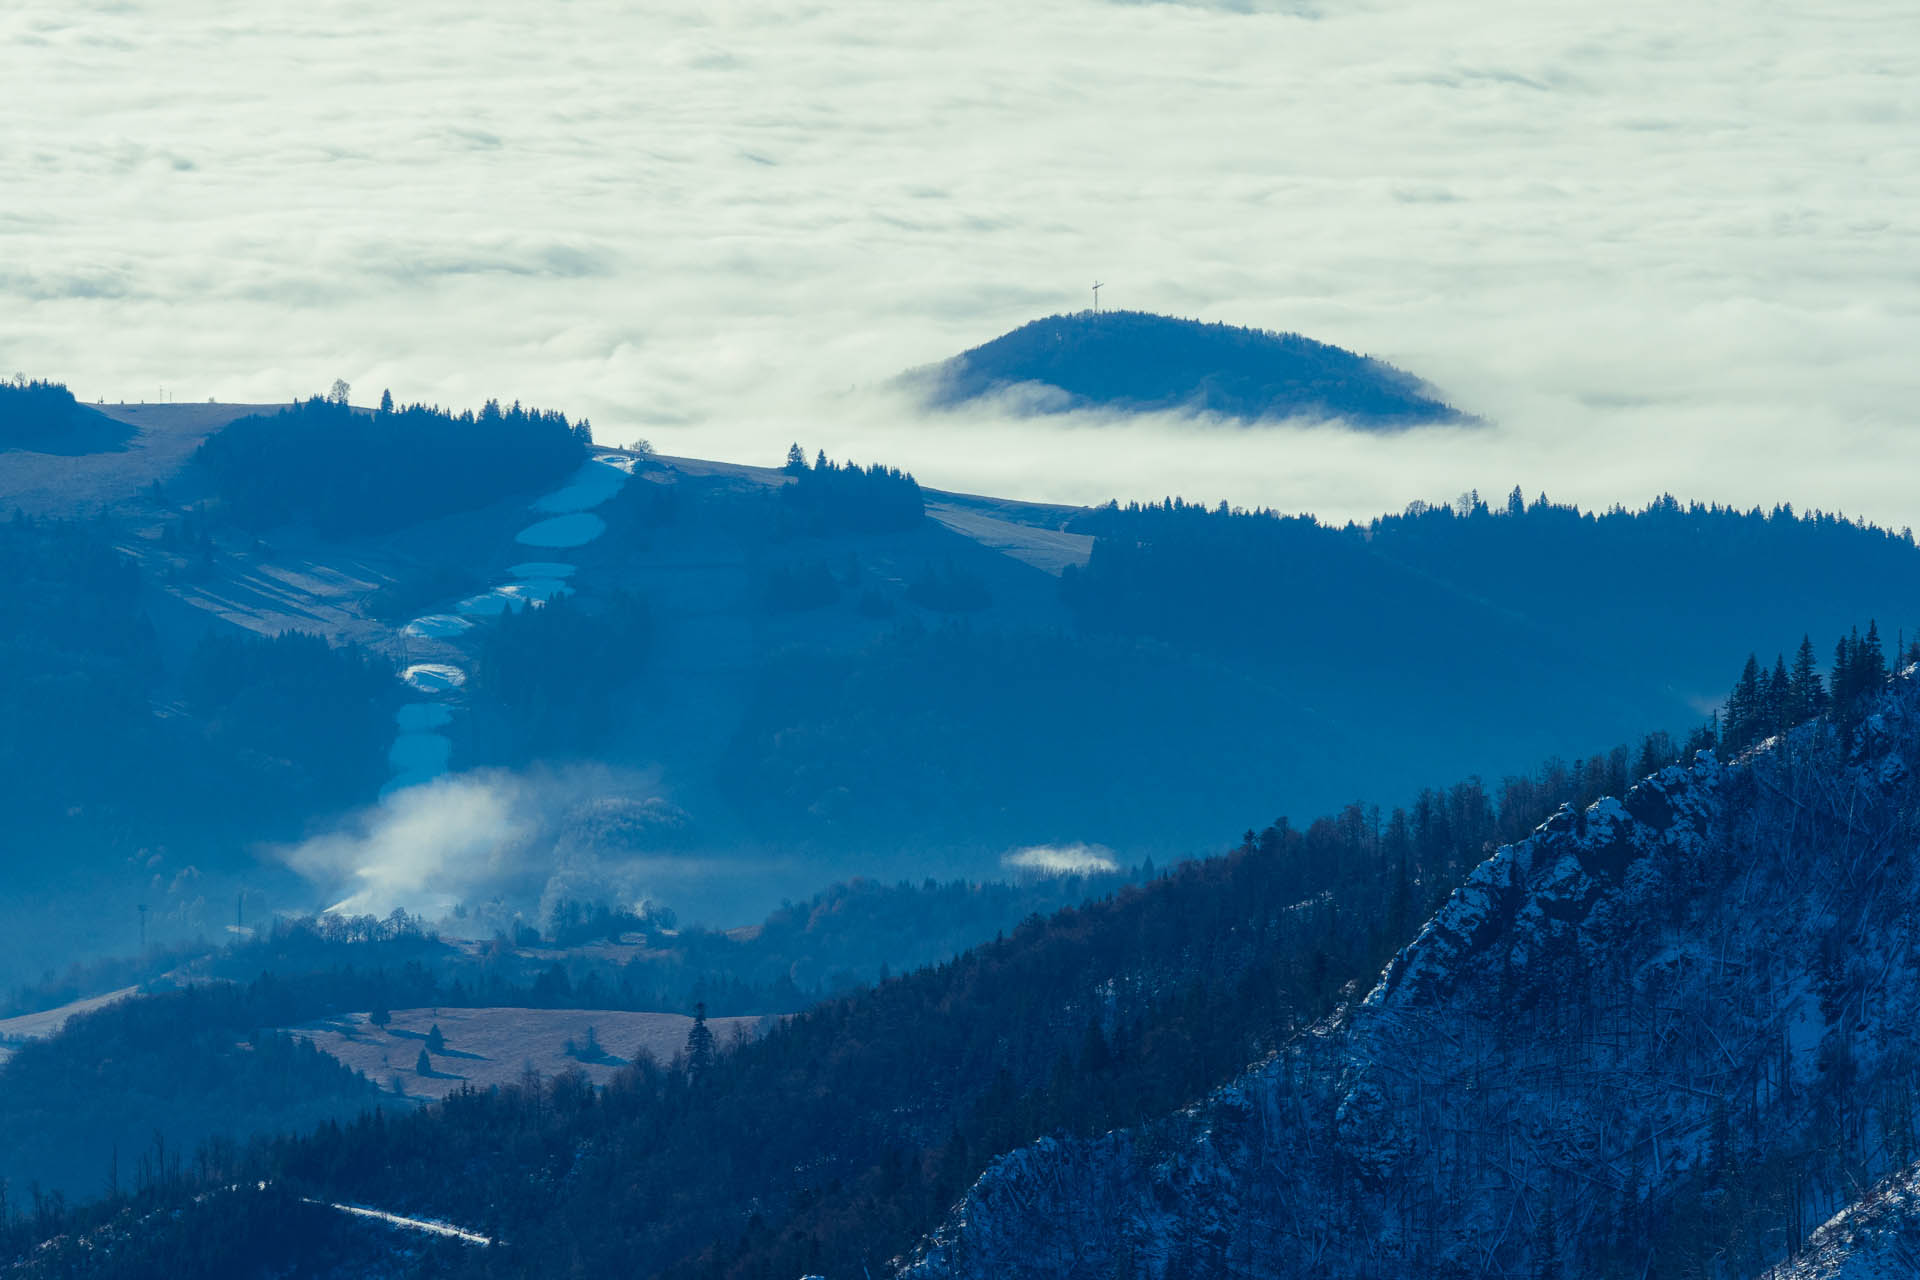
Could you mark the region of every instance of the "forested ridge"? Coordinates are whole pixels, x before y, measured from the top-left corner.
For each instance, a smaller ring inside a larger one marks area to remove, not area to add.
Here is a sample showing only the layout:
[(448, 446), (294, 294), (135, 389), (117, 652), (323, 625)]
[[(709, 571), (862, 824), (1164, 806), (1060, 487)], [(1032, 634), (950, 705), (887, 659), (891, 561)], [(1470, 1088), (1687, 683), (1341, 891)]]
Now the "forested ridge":
[(1339, 527), (1301, 516), (1168, 502), (1094, 509), (1069, 526), (1096, 537), (1087, 566), (1065, 572), (1062, 595), (1085, 626), (1102, 632), (1147, 635), (1349, 685), (1359, 677), (1385, 707), (1424, 707), (1451, 717), (1455, 733), (1512, 734), (1545, 688), (1564, 704), (1591, 699), (1594, 715), (1617, 716), (1630, 707), (1641, 722), (1674, 724), (1681, 703), (1718, 694), (1728, 635), (1775, 639), (1783, 650), (1805, 632), (1830, 633), (1858, 620), (1865, 599), (1891, 611), (1920, 596), (1920, 553), (1910, 535), (1825, 513), (1731, 508), (1658, 499), (1642, 509), (1587, 512), (1515, 491), (1497, 508), (1470, 493), (1451, 505), (1414, 504), (1404, 514)]
[[(1297, 723), (1298, 706), (1273, 684), (1204, 654), (1192, 654), (1153, 639), (1006, 626), (964, 616), (928, 625), (910, 617), (858, 651), (789, 650), (771, 656), (755, 680), (752, 701), (721, 762), (720, 779), (730, 800), (762, 833), (796, 835), (824, 848), (839, 843), (898, 849), (964, 841), (997, 851), (1038, 839), (1097, 842), (1132, 848), (1191, 847), (1189, 813), (1239, 811), (1246, 797), (1270, 794), (1275, 775), (1320, 777), (1305, 738), (1269, 733), (1243, 750), (1222, 750), (1262, 725)], [(944, 573), (929, 592), (953, 585)]]
[[(1413, 504), (1402, 514), (1339, 527), (1302, 516), (1190, 504), (1180, 500), (1095, 508), (1072, 519), (1069, 529), (1096, 536), (1088, 565), (1068, 570), (1061, 590), (1089, 624), (1202, 638), (1276, 657), (1335, 657), (1371, 632), (1379, 638), (1355, 660), (1375, 662), (1403, 636), (1420, 635), (1422, 647), (1400, 652), (1401, 662), (1437, 665), (1451, 658), (1449, 619), (1473, 622), (1493, 607), (1524, 623), (1531, 641), (1556, 653), (1575, 647), (1597, 649), (1634, 634), (1681, 650), (1686, 663), (1722, 663), (1726, 636), (1776, 632), (1795, 609), (1820, 615), (1789, 624), (1794, 632), (1842, 626), (1855, 615), (1842, 602), (1865, 587), (1896, 597), (1920, 590), (1920, 559), (1911, 536), (1828, 513), (1684, 504), (1667, 495), (1636, 511), (1587, 512), (1540, 497), (1528, 502), (1517, 489), (1497, 508), (1470, 493), (1452, 505)], [(1410, 605), (1399, 622), (1388, 614), (1404, 594)]]
[[(889, 972), (943, 959), (1036, 913), (1049, 913), (1127, 880), (1112, 875), (1051, 877), (1020, 883), (850, 881), (777, 909), (753, 930), (723, 931), (680, 925), (670, 909), (559, 899), (540, 928), (524, 923), (475, 950), (414, 918), (329, 915), (272, 919), (253, 937), (217, 951), (184, 947), (93, 967), (15, 993), (0, 1016), (45, 1009), (96, 991), (153, 981), (152, 993), (75, 1019), (66, 1034), (31, 1044), (13, 1071), (0, 1063), (0, 1157), (0, 1176), (83, 1202), (105, 1187), (114, 1149), (145, 1150), (156, 1134), (169, 1149), (188, 1158), (202, 1138), (296, 1129), (317, 1115), (294, 1075), (277, 1092), (258, 1077), (252, 1042), (283, 1028), (351, 1012), (423, 1007), (708, 1011), (717, 1016), (783, 1015), (868, 984)], [(119, 1096), (100, 1095), (102, 1079), (139, 1082)], [(627, 944), (610, 955), (590, 945), (609, 941)], [(250, 1089), (259, 1104), (238, 1105)]]
[(881, 533), (909, 529), (920, 523), (925, 513), (921, 488), (911, 474), (875, 462), (864, 467), (852, 462), (834, 463), (821, 451), (810, 466), (798, 443), (791, 445), (782, 473), (790, 480), (780, 491), (781, 530), (815, 534), (842, 533)]
[[(695, 1069), (638, 1064), (602, 1093), (568, 1076), (452, 1098), (443, 1108), (365, 1117), (249, 1150), (223, 1146), (169, 1184), (72, 1216), (29, 1215), (11, 1226), (12, 1249), (23, 1250), (58, 1226), (86, 1231), (205, 1187), (244, 1181), (456, 1222), (507, 1242), (487, 1250), (427, 1250), (434, 1266), (462, 1274), (539, 1275), (648, 1258), (648, 1275), (757, 1277), (878, 1270), (928, 1232), (989, 1160), (1046, 1134), (1091, 1135), (1144, 1122), (1195, 1100), (1360, 991), (1469, 870), (1567, 804), (1578, 808), (1717, 740), (1709, 722), (1683, 748), (1660, 734), (1586, 759), (1553, 762), (1490, 789), (1473, 778), (1386, 814), (1357, 804), (1301, 828), (1283, 820), (1247, 834), (1232, 853), (1159, 872), (1106, 898), (1030, 920), (959, 957), (808, 1008), (768, 1034)], [(399, 969), (255, 981), (235, 999), (282, 1020), (341, 999), (343, 978), (369, 1006), (444, 990), (411, 961)], [(1837, 668), (1802, 683), (1814, 719), (1855, 724), (1885, 671), (1868, 629), (1841, 640)], [(87, 1257), (86, 1274), (119, 1275), (166, 1264), (170, 1249), (208, 1250), (207, 1236), (133, 1231)], [(378, 1243), (303, 1216), (296, 1229), (321, 1232), (325, 1250), (376, 1249)], [(272, 1208), (246, 1194), (228, 1208), (242, 1226)], [(380, 927), (366, 937), (417, 949), (418, 936)], [(380, 1264), (404, 1273), (426, 1261), (388, 1254)], [(589, 918), (568, 910), (556, 926), (577, 931)], [(41, 1266), (69, 1265), (82, 1255), (54, 1251)]]
[[(1489, 1274), (1707, 1280), (1786, 1274), (1884, 1278), (1912, 1274), (1914, 1156), (1920, 1152), (1920, 1073), (1910, 1029), (1920, 1005), (1914, 803), (1920, 743), (1920, 675), (1911, 664), (1891, 680), (1876, 663), (1869, 630), (1844, 637), (1836, 671), (1802, 681), (1803, 700), (1723, 759), (1701, 754), (1586, 808), (1567, 810), (1479, 865), (1390, 964), (1361, 1004), (1247, 1073), (1202, 1106), (1133, 1131), (1031, 1147), (982, 1179), (905, 1274), (913, 1280), (986, 1280), (1013, 1271), (1036, 1277), (1354, 1277)], [(1811, 1226), (1850, 1205), (1826, 1235), (1863, 1246), (1859, 1270), (1783, 1264), (1805, 1245)]]
[[(378, 784), (391, 711), (400, 689), (390, 664), (354, 646), (332, 646), (315, 636), (290, 633), (276, 637), (210, 630), (191, 651), (182, 669), (169, 673), (140, 597), (142, 574), (136, 562), (116, 548), (113, 528), (100, 523), (37, 521), (18, 516), (0, 523), (0, 573), (10, 585), (0, 604), (0, 792), (22, 844), (11, 865), (22, 875), (38, 868), (40, 832), (48, 832), (51, 847), (83, 846), (95, 836), (163, 841), (176, 830), (209, 831), (209, 813), (229, 828), (254, 819), (285, 823), (293, 812), (361, 800)], [(154, 701), (171, 673), (193, 716), (161, 715)]]
[(15, 822), (30, 824), (101, 796), (100, 770), (135, 767), (157, 734), (147, 705), (160, 668), (156, 639), (139, 602), (140, 573), (99, 525), (35, 521), (18, 515), (0, 524), (0, 622), (0, 799)]
[(233, 1136), (271, 1127), (305, 1128), (326, 1118), (345, 1119), (357, 1113), (375, 1094), (372, 1084), (305, 1042), (273, 1032), (279, 1010), (298, 1006), (295, 998), (270, 982), (249, 988), (221, 985), (191, 988), (159, 999), (125, 1001), (74, 1019), (57, 1040), (22, 1043), (0, 1071), (0, 1186), (11, 1184), (13, 1194), (57, 1196), (64, 1201), (151, 1190), (189, 1173), (200, 1160), (232, 1160)]
[(1496, 798), (1476, 781), (1422, 794), (1408, 810), (1383, 816), (1360, 805), (1301, 829), (1283, 821), (1253, 833), (1229, 856), (1182, 865), (1109, 898), (1027, 922), (996, 943), (801, 1013), (764, 1039), (726, 1053), (701, 1076), (641, 1065), (602, 1094), (565, 1079), (452, 1099), (443, 1109), (363, 1121), (275, 1144), (209, 1176), (251, 1178), (476, 1226), (512, 1245), (440, 1260), (482, 1274), (530, 1274), (649, 1257), (651, 1274), (767, 1276), (878, 1267), (928, 1230), (988, 1159), (1050, 1131), (1092, 1132), (1141, 1120), (1197, 1097), (1322, 1013), (1378, 967), (1460, 874), (1510, 831), (1525, 829), (1564, 800), (1588, 800), (1638, 762), (1671, 759), (1672, 745), (1657, 738), (1571, 767), (1555, 763)]
[(335, 398), (314, 397), (272, 414), (241, 418), (210, 437), (195, 455), (213, 476), (229, 518), (255, 531), (303, 520), (329, 538), (382, 533), (413, 523), (483, 506), (508, 496), (556, 485), (584, 459), (591, 436), (588, 422), (571, 423), (563, 413), (489, 401), (476, 413), (416, 404), (396, 409), (385, 396), (381, 408), (370, 412), (349, 407), (342, 392)]
[(11, 380), (0, 379), (0, 453), (12, 450), (72, 457), (124, 450), (136, 430), (77, 400), (68, 387), (60, 382), (16, 374)]
[(86, 412), (65, 385), (51, 380), (29, 379), (21, 375), (9, 380), (0, 380), (0, 449), (41, 447), (58, 444), (69, 435)]

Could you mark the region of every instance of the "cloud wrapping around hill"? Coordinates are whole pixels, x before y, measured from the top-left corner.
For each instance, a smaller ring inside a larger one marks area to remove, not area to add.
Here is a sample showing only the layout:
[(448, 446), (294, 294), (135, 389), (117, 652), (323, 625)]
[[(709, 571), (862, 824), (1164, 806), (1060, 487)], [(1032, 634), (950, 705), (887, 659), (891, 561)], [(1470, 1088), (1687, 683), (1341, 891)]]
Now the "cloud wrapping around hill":
[(1028, 846), (1003, 855), (1002, 865), (1008, 869), (1043, 875), (1082, 875), (1113, 872), (1119, 867), (1111, 849), (1101, 845), (1074, 843), (1062, 845)]
[[(1177, 493), (1349, 516), (1512, 482), (1597, 505), (1656, 493), (1847, 508), (1899, 525), (1912, 520), (1916, 237), (1919, 15), (1901, 0), (1851, 0), (1799, 11), (1734, 3), (1543, 6), (1508, 0), (1376, 0), (1348, 5), (1055, 3), (632, 5), (601, 0), (500, 11), (433, 0), (398, 11), (357, 1), (234, 8), (207, 0), (80, 4), (27, 0), (0, 14), (0, 75), (34, 119), (0, 144), (0, 363), (69, 380), (85, 397), (279, 400), (347, 378), (362, 391), (466, 405), (495, 394), (591, 415), (603, 440), (645, 435), (667, 451), (777, 463), (787, 441), (907, 464), (932, 485), (1074, 501)], [(1097, 277), (1110, 304), (1301, 332), (1401, 364), (1495, 425), (1488, 431), (1369, 441), (1322, 429), (1202, 432), (1182, 421), (935, 421), (872, 387), (1042, 314), (1083, 306)]]

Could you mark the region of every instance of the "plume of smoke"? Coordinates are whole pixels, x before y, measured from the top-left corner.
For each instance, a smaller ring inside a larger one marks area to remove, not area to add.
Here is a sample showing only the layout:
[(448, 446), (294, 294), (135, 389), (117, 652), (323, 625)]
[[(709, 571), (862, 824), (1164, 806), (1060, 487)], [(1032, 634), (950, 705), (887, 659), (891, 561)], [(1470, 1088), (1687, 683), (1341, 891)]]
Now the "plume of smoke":
[(312, 839), (286, 852), (286, 863), (328, 893), (341, 895), (327, 908), (331, 912), (384, 915), (396, 909), (433, 917), (449, 911), (472, 887), (502, 878), (516, 865), (536, 827), (524, 787), (505, 775), (466, 773), (395, 792), (344, 830)]
[(1024, 847), (1002, 856), (1002, 865), (1013, 870), (1048, 876), (1100, 874), (1114, 872), (1119, 868), (1111, 850), (1103, 846), (1083, 843), (1061, 845), (1041, 845)]
[[(711, 862), (691, 855), (697, 836), (685, 812), (656, 795), (651, 780), (598, 767), (529, 774), (485, 770), (449, 776), (392, 793), (341, 828), (280, 852), (282, 860), (314, 885), (329, 913), (386, 915), (397, 909), (442, 922), (443, 929), (484, 932), (529, 920), (544, 923), (561, 900), (634, 907), (646, 904), (655, 881), (681, 887), (715, 876)], [(459, 907), (465, 923), (447, 917)]]

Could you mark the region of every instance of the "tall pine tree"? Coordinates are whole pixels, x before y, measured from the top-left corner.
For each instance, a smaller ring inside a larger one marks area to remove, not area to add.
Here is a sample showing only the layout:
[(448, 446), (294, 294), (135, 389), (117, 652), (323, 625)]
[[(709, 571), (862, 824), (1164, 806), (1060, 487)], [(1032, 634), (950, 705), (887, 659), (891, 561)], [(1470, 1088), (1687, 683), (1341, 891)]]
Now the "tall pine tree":
[(696, 1003), (694, 1024), (689, 1033), (685, 1049), (689, 1077), (696, 1082), (704, 1079), (711, 1071), (715, 1063), (716, 1051), (714, 1036), (706, 1021), (706, 1006), (704, 1002)]
[(1808, 636), (1803, 635), (1802, 643), (1797, 652), (1790, 677), (1789, 715), (1795, 723), (1803, 722), (1814, 717), (1824, 710), (1826, 693), (1817, 665), (1816, 653)]

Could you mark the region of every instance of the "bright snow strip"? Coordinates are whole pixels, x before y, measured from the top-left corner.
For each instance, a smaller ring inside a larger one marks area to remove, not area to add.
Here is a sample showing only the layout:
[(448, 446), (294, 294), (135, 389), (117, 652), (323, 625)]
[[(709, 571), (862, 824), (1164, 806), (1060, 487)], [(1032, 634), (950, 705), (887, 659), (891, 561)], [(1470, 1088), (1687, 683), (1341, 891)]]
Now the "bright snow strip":
[(535, 604), (543, 603), (552, 597), (572, 595), (574, 590), (559, 578), (535, 578), (524, 579), (499, 589)]
[(519, 602), (512, 594), (496, 590), (489, 591), (460, 600), (455, 607), (459, 614), (469, 617), (495, 617), (517, 606)]
[(597, 458), (582, 464), (565, 486), (534, 501), (530, 506), (533, 511), (550, 514), (573, 513), (586, 511), (608, 500), (624, 485), (628, 478), (627, 469)]
[(460, 669), (449, 664), (414, 664), (403, 671), (402, 678), (409, 685), (423, 692), (436, 693), (458, 688), (465, 683), (466, 674)]
[(405, 634), (425, 638), (445, 638), (459, 635), (471, 628), (472, 623), (465, 618), (451, 614), (432, 614), (415, 619), (404, 628)]
[(508, 572), (518, 579), (564, 579), (572, 576), (578, 570), (575, 565), (562, 562), (527, 562), (510, 566)]
[[(489, 1246), (494, 1242), (491, 1238), (443, 1223), (406, 1217), (364, 1207), (332, 1202), (328, 1207), (341, 1212), (378, 1221), (393, 1227), (424, 1232), (483, 1247)], [(328, 1202), (309, 1199), (305, 1203), (324, 1204)]]
[(521, 532), (515, 540), (523, 545), (550, 548), (568, 548), (582, 546), (596, 539), (606, 530), (605, 520), (591, 513), (577, 512), (536, 523)]
[(399, 730), (404, 733), (422, 732), (443, 727), (452, 721), (452, 711), (445, 706), (433, 703), (408, 703), (399, 708), (394, 718)]
[(410, 775), (434, 775), (445, 772), (451, 755), (451, 740), (442, 734), (430, 732), (403, 732), (397, 736), (389, 750), (387, 758), (389, 766), (398, 773)]

